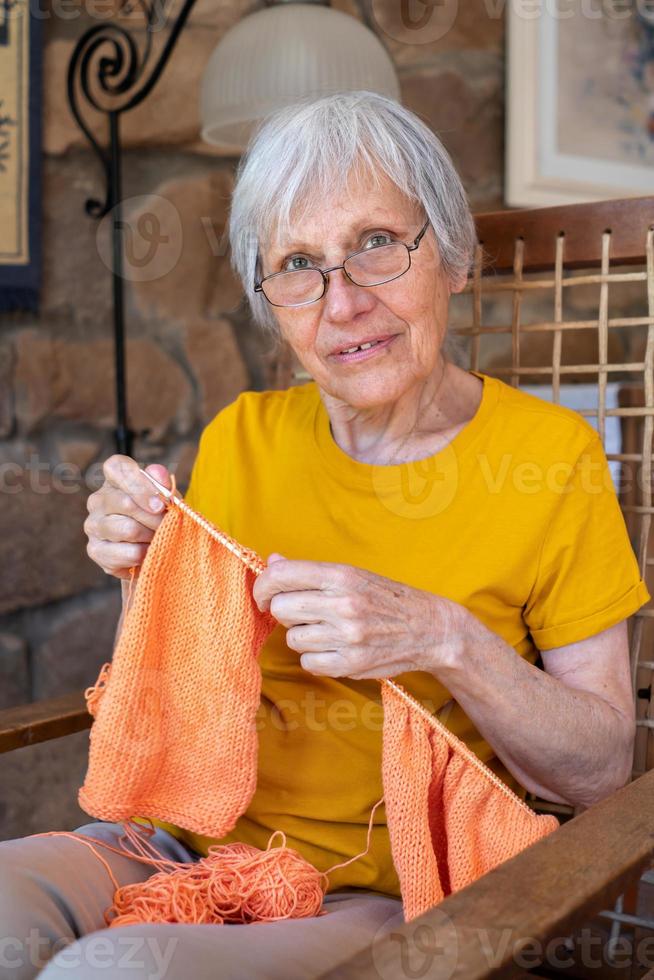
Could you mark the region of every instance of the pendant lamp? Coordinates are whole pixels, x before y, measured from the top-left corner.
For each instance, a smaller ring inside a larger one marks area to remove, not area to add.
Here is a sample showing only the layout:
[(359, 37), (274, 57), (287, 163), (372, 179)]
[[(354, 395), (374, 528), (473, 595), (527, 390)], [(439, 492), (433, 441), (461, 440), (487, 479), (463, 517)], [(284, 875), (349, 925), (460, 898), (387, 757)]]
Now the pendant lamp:
[(399, 101), (399, 85), (393, 63), (387, 51), (374, 33), (353, 17), (331, 8), (320, 0), (281, 0), (242, 19), (223, 35), (208, 61), (202, 80), (200, 96), (201, 134), (205, 141), (235, 155), (242, 153), (256, 122), (276, 109), (310, 96), (318, 97), (339, 91), (370, 90)]

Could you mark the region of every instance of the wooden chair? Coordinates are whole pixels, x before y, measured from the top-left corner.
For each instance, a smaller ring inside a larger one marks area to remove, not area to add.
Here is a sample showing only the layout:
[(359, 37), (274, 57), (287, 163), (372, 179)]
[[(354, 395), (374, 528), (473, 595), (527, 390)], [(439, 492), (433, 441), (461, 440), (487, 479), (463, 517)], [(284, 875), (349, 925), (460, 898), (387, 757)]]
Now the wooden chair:
[[(594, 397), (577, 409), (596, 423), (611, 462), (628, 478), (620, 488), (620, 501), (641, 570), (653, 595), (652, 442), (654, 427), (654, 197), (560, 207), (476, 215), (479, 241), (473, 274), (464, 293), (453, 299), (451, 324), (458, 363), (494, 375), (520, 387), (537, 382), (552, 387), (542, 395), (557, 401), (581, 392)], [(600, 912), (633, 926), (621, 897), (633, 889), (654, 858), (654, 754), (652, 692), (654, 609), (649, 605), (632, 616), (629, 629), (633, 685), (637, 703), (638, 727), (632, 783), (584, 813), (529, 796), (528, 801), (536, 810), (554, 812), (563, 820), (560, 829), (408, 925), (404, 925), (328, 976), (375, 978), (425, 976), (432, 978), (549, 975), (534, 949), (556, 937), (567, 936)], [(0, 711), (0, 752), (51, 739), (91, 727), (81, 691), (57, 699)], [(303, 379), (286, 351), (281, 353), (276, 376), (282, 386)], [(423, 972), (406, 958), (413, 952), (422, 956)], [(609, 446), (618, 425), (618, 448)], [(456, 962), (450, 957), (453, 942), (457, 945)]]

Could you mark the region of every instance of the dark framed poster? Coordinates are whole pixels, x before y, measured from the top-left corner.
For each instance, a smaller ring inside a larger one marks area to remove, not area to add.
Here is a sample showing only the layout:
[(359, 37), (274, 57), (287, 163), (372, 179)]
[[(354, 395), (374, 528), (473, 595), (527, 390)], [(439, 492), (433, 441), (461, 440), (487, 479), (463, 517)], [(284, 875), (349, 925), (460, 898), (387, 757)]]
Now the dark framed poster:
[(41, 121), (42, 77), (41, 48), (42, 22), (37, 9), (32, 10), (33, 0), (0, 0), (0, 312), (15, 310), (37, 311), (41, 272)]

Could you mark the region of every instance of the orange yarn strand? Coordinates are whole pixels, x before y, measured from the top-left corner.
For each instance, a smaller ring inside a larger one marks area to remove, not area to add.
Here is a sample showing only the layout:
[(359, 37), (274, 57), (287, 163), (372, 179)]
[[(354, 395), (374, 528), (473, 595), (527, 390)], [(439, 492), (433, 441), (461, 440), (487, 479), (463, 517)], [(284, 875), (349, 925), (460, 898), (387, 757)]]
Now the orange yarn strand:
[[(326, 876), (318, 872), (295, 850), (286, 846), (284, 833), (279, 831), (273, 834), (265, 851), (243, 843), (209, 846), (207, 855), (194, 862), (177, 864), (173, 872), (161, 870), (145, 881), (127, 885), (116, 891), (113, 904), (105, 914), (106, 922), (112, 927), (144, 922), (157, 923), (170, 922), (204, 924), (247, 923), (319, 915), (326, 886)], [(272, 848), (272, 840), (279, 833), (283, 842), (281, 847)]]
[(99, 704), (111, 672), (111, 662), (105, 662), (102, 666), (98, 677), (95, 684), (85, 689), (84, 695), (88, 712), (95, 718)]
[(372, 829), (374, 814), (377, 808), (384, 800), (383, 796), (373, 807), (369, 821), (366, 845), (366, 849), (362, 852), (342, 863), (334, 865), (327, 870), (326, 874), (330, 874), (334, 870), (345, 867), (364, 856), (368, 853), (370, 846), (370, 838)]
[(138, 566), (133, 566), (129, 569), (130, 577), (128, 592), (126, 605), (128, 609), (131, 605), (134, 585), (138, 570)]
[[(207, 855), (196, 862), (175, 862), (160, 854), (148, 839), (155, 829), (125, 823), (120, 842), (127, 839), (134, 851), (68, 832), (49, 832), (33, 836), (65, 836), (80, 841), (92, 850), (107, 870), (114, 887), (114, 902), (103, 914), (108, 928), (143, 923), (224, 924), (265, 922), (327, 914), (322, 908), (330, 873), (351, 863), (368, 853), (375, 810), (383, 803), (383, 796), (371, 810), (365, 851), (321, 873), (294, 849), (287, 846), (285, 834), (280, 830), (272, 833), (265, 851), (244, 843), (209, 846)], [(96, 850), (94, 845), (157, 867), (158, 871), (145, 881), (120, 887), (109, 865)], [(273, 848), (271, 843), (278, 835), (282, 841), (281, 846)]]
[[(69, 832), (54, 831), (33, 836), (65, 836), (78, 840), (93, 851), (106, 868), (114, 887), (114, 902), (104, 913), (105, 923), (109, 928), (141, 923), (225, 924), (230, 923), (242, 924), (321, 915), (323, 899), (328, 883), (327, 874), (318, 871), (294, 849), (287, 846), (283, 831), (274, 831), (265, 851), (244, 843), (209, 846), (207, 855), (194, 862), (174, 862), (160, 855), (155, 857), (135, 854), (125, 848), (116, 848), (104, 842)], [(161, 868), (145, 881), (119, 886), (108, 864), (96, 850), (96, 845)], [(129, 825), (124, 825), (127, 839), (143, 852), (147, 850)], [(283, 841), (280, 847), (272, 847), (273, 839), (279, 835)]]

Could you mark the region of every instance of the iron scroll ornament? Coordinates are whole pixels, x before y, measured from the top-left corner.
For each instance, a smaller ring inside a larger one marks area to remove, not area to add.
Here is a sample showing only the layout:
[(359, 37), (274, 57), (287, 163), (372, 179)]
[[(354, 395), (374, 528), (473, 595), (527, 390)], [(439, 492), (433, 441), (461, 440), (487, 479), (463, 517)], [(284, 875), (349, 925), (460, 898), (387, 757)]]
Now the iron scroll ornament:
[[(93, 26), (81, 36), (72, 53), (67, 72), (67, 96), (72, 115), (94, 151), (102, 167), (105, 180), (104, 201), (94, 197), (86, 200), (85, 209), (89, 216), (99, 220), (111, 212), (111, 255), (116, 411), (115, 444), (117, 453), (131, 456), (135, 432), (129, 427), (127, 415), (123, 263), (120, 116), (141, 103), (154, 88), (168, 61), (196, 0), (186, 0), (170, 28), (168, 37), (157, 59), (148, 71), (152, 53), (152, 37), (155, 30), (156, 16), (163, 8), (157, 9), (157, 0), (123, 0), (118, 11), (127, 16), (138, 6), (143, 15), (145, 26), (145, 42), (139, 47), (128, 29), (114, 22)], [(85, 119), (85, 113), (89, 109), (107, 116), (108, 140), (106, 147), (99, 143)], [(138, 435), (146, 435), (149, 430), (144, 430)]]

